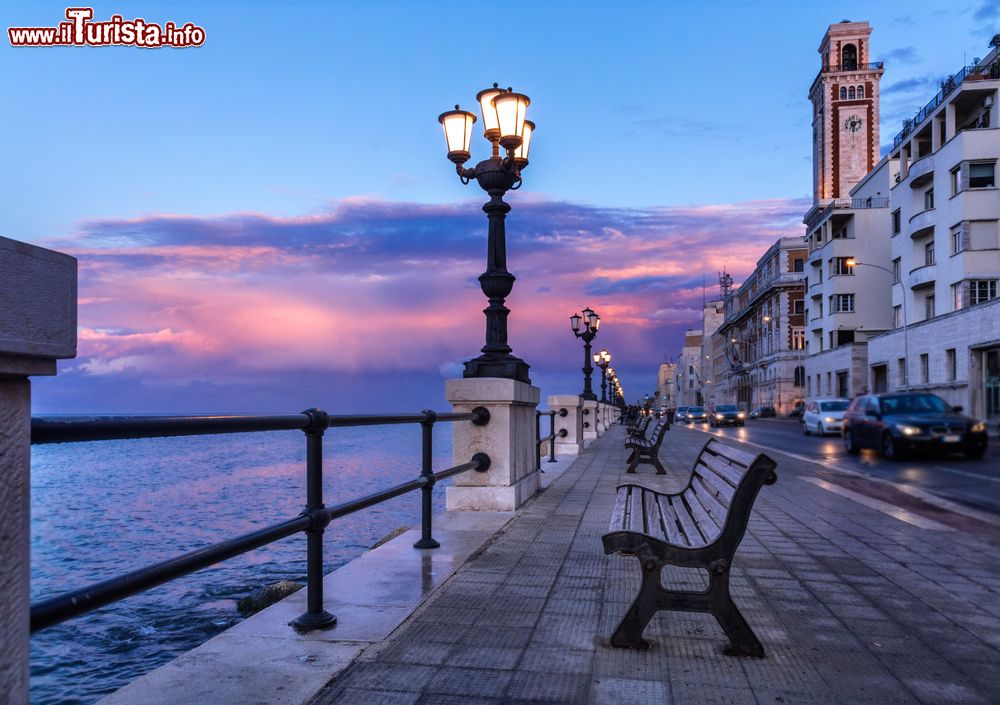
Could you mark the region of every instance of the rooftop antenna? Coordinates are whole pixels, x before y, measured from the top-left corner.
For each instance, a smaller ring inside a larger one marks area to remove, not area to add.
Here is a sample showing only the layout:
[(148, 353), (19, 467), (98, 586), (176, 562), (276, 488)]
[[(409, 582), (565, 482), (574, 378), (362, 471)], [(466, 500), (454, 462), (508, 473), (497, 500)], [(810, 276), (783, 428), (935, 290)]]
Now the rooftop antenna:
[(730, 294), (733, 283), (733, 278), (724, 270), (719, 273), (719, 279), (720, 295), (723, 300)]

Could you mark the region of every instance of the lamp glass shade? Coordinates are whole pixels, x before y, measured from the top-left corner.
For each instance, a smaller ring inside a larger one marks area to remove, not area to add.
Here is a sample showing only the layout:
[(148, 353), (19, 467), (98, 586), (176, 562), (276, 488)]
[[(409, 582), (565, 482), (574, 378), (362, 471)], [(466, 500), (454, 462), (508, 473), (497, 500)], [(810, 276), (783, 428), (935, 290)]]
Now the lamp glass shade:
[(503, 92), (494, 83), (494, 87), (483, 90), (478, 93), (476, 97), (480, 105), (483, 122), (484, 135), (490, 137), (499, 138), (499, 126), (497, 110), (493, 103), (494, 98), (500, 95)]
[(535, 125), (532, 121), (525, 120), (523, 128), (521, 145), (514, 151), (514, 160), (527, 165), (531, 139)]
[(580, 329), (580, 325), (582, 318), (579, 314), (574, 314), (570, 317), (571, 325), (573, 332), (578, 332)]
[(454, 162), (460, 164), (468, 160), (471, 156), (470, 149), (472, 130), (472, 126), (476, 120), (475, 115), (470, 112), (457, 109), (439, 115), (439, 121), (443, 127), (448, 149), (448, 158)]
[(595, 333), (598, 329), (600, 324), (600, 315), (594, 314), (592, 320), (591, 326)]
[(602, 360), (600, 353), (596, 353), (593, 355), (593, 359), (595, 363), (600, 364)]
[(520, 146), (523, 140), (523, 132), (526, 110), (531, 100), (523, 94), (511, 92), (504, 92), (493, 98), (493, 104), (496, 109), (500, 133), (500, 143), (507, 149), (513, 150)]

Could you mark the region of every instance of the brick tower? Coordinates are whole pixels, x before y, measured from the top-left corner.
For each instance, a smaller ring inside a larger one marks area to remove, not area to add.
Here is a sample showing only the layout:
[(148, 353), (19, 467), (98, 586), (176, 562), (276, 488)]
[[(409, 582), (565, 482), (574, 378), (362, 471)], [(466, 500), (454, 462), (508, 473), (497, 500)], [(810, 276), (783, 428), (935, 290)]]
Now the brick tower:
[(834, 199), (848, 197), (851, 188), (873, 168), (879, 159), (879, 85), (883, 70), (882, 62), (875, 63), (871, 61), (870, 27), (868, 22), (852, 22), (845, 20), (828, 28), (818, 49), (822, 59), (821, 69), (810, 89), (809, 96), (813, 106), (813, 184), (814, 204), (819, 205)]

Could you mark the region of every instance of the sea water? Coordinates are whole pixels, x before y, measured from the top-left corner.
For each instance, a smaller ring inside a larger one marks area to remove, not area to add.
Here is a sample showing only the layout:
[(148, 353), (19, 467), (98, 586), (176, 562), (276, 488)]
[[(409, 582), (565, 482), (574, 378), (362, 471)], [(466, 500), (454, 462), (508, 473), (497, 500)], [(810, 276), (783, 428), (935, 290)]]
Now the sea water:
[[(32, 601), (37, 601), (296, 516), (305, 502), (305, 437), (300, 431), (93, 442), (37, 446), (32, 448)], [(31, 642), (31, 699), (37, 705), (86, 705), (241, 621), (234, 604), (254, 588), (280, 580), (305, 581), (306, 538), (300, 534), (174, 581), (33, 635)], [(416, 425), (330, 429), (325, 438), (325, 503), (330, 506), (415, 478), (420, 472), (420, 427)], [(420, 492), (414, 492), (332, 522), (325, 534), (325, 564), (327, 572), (357, 556), (397, 527), (420, 525)], [(434, 432), (434, 469), (451, 466), (451, 424), (438, 423)], [(435, 513), (444, 509), (444, 482), (434, 490)]]

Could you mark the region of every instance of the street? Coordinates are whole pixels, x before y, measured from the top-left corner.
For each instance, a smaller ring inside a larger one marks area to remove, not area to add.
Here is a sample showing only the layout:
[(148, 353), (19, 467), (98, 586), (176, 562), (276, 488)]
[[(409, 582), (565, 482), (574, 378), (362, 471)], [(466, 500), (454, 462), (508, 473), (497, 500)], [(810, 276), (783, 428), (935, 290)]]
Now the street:
[(993, 439), (985, 457), (978, 461), (968, 461), (960, 455), (921, 457), (916, 456), (897, 461), (887, 461), (870, 450), (864, 450), (859, 457), (846, 454), (841, 437), (832, 435), (823, 437), (803, 435), (800, 423), (792, 419), (749, 419), (744, 427), (711, 428), (706, 424), (693, 424), (694, 428), (720, 436), (733, 438), (813, 461), (862, 473), (928, 492), (943, 498), (1000, 515), (1000, 443)]

